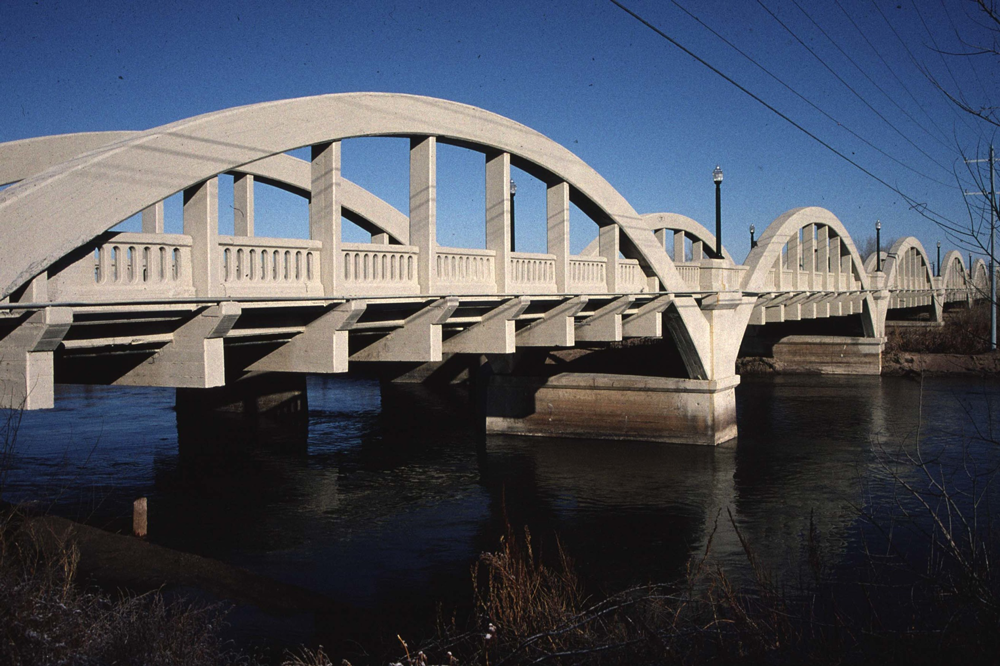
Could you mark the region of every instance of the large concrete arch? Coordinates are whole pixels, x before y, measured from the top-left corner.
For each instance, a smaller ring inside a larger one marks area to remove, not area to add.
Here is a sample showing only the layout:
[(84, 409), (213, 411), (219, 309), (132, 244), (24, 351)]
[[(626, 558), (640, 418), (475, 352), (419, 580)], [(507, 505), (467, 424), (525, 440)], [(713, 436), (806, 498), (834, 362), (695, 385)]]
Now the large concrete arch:
[(971, 273), (972, 277), (971, 283), (974, 291), (974, 300), (989, 298), (989, 270), (985, 261), (981, 258), (978, 258), (974, 261)]
[(961, 253), (956, 250), (950, 250), (945, 256), (941, 273), (945, 289), (953, 289), (968, 288), (968, 271)]
[[(56, 135), (11, 142), (0, 143), (0, 184), (5, 185), (29, 178), (93, 150), (136, 137), (141, 132), (133, 131), (96, 132)], [(340, 194), (344, 217), (372, 233), (387, 233), (392, 241), (402, 244), (408, 243), (409, 231), (407, 216), (383, 200), (352, 182), (342, 178)], [(310, 198), (311, 180), (309, 162), (284, 154), (277, 154), (233, 170), (232, 173), (253, 175), (258, 181), (306, 198)]]
[(903, 268), (906, 255), (912, 252), (921, 259), (921, 265), (918, 270), (924, 284), (923, 288), (933, 290), (934, 286), (934, 277), (932, 273), (929, 257), (919, 240), (915, 237), (909, 236), (897, 240), (890, 249), (883, 267), (886, 277), (886, 285), (890, 290), (903, 287), (897, 283), (903, 276)]
[(742, 289), (751, 293), (764, 291), (769, 272), (781, 258), (784, 247), (801, 229), (809, 225), (818, 224), (827, 226), (840, 238), (842, 251), (846, 250), (851, 258), (852, 269), (863, 290), (869, 290), (868, 277), (860, 256), (849, 234), (841, 221), (831, 211), (818, 207), (805, 207), (789, 210), (771, 222), (749, 254), (745, 263), (748, 269)]
[(657, 252), (655, 236), (621, 194), (576, 155), (545, 136), (519, 123), (476, 107), (428, 97), (381, 93), (349, 93), (286, 100), (226, 109), (165, 125), (70, 160), (0, 192), (0, 297), (4, 297), (62, 257), (128, 217), (173, 194), (216, 175), (300, 147), (362, 136), (436, 136), (440, 140), (483, 151), (510, 153), (512, 163), (547, 182), (567, 182), (573, 201), (600, 224), (616, 224), (623, 231), (622, 250), (640, 260), (669, 291), (683, 291), (685, 285), (665, 252)]
[[(703, 243), (706, 247), (714, 248), (716, 243), (715, 236), (704, 226), (692, 218), (676, 213), (647, 213), (641, 216), (642, 220), (653, 233), (666, 230), (684, 233), (686, 237), (694, 241)], [(595, 256), (599, 250), (599, 239), (595, 239), (580, 253), (584, 256)], [(722, 255), (729, 265), (734, 265), (733, 259), (723, 245)]]

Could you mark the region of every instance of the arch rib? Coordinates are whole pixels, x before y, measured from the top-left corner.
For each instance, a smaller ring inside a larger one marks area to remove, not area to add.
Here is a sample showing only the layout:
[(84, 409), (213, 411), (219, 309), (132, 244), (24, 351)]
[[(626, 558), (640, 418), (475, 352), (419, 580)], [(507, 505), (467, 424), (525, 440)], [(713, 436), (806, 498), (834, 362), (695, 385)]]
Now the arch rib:
[(484, 110), (454, 102), (418, 96), (377, 93), (351, 93), (277, 101), (219, 111), (165, 125), (63, 163), (0, 193), (0, 215), (5, 239), (18, 238), (18, 242), (0, 243), (0, 297), (5, 297), (60, 258), (121, 221), (187, 187), (261, 159), (304, 146), (362, 136), (431, 136), (473, 147), (507, 152), (556, 180), (564, 181), (595, 211), (622, 229), (626, 250), (637, 255), (669, 291), (683, 291), (683, 282), (666, 253), (656, 251), (655, 237), (631, 206), (610, 184), (569, 150), (523, 125)]

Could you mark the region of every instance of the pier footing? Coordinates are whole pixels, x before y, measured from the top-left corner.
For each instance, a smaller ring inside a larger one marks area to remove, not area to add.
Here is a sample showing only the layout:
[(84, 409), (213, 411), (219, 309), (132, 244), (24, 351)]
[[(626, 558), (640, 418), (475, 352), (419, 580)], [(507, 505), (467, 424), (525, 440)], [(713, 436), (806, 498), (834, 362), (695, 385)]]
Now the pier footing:
[(623, 440), (637, 440), (708, 445), (715, 445), (737, 437), (735, 389), (739, 382), (738, 375), (718, 381), (591, 373), (563, 373), (548, 377), (537, 377), (497, 374), (489, 377), (486, 388), (485, 425), (488, 433)]
[(884, 346), (884, 338), (791, 335), (782, 339), (773, 345), (773, 354), (777, 372), (785, 374), (866, 375), (879, 375), (881, 371), (881, 353)]

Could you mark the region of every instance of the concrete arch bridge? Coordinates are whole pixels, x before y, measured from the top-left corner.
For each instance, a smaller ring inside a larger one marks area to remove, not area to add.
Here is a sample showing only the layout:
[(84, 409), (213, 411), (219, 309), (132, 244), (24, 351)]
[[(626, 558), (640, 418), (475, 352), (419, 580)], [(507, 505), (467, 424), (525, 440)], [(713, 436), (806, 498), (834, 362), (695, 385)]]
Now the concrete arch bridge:
[[(605, 179), (567, 149), (528, 127), (479, 108), (420, 96), (362, 93), (329, 95), (250, 105), (198, 116), (145, 131), (60, 135), (0, 144), (0, 233), (0, 380), (6, 405), (51, 408), (56, 382), (162, 386), (188, 390), (237, 385), (254, 373), (342, 373), (361, 363), (403, 380), (422, 380), (458, 365), (475, 368), (486, 393), (486, 427), (491, 431), (715, 443), (735, 437), (736, 360), (742, 345), (769, 345), (773, 354), (791, 348), (826, 372), (878, 373), (886, 320), (923, 313), (938, 321), (946, 303), (967, 302), (984, 294), (985, 265), (967, 269), (959, 252), (948, 253), (942, 278), (932, 275), (927, 254), (916, 238), (901, 239), (885, 254), (879, 271), (864, 262), (841, 222), (827, 209), (794, 208), (771, 223), (743, 265), (736, 264), (701, 224), (670, 212), (640, 215)], [(480, 153), (485, 165), (485, 248), (442, 247), (437, 240), (437, 147), (440, 142)], [(341, 176), (341, 141), (372, 136), (402, 137), (409, 141), (409, 209), (404, 213)], [(513, 165), (540, 179), (546, 187), (546, 253), (512, 252), (510, 170)], [(254, 187), (272, 186), (308, 199), (308, 239), (255, 236)], [(569, 252), (571, 203), (597, 224), (598, 236), (580, 255)], [(218, 183), (220, 174), (233, 176), (234, 235), (219, 234)], [(176, 194), (183, 198), (183, 231), (164, 233), (164, 200)], [(372, 237), (366, 244), (342, 241), (342, 219), (356, 223)], [(122, 222), (141, 213), (141, 233), (112, 231)], [(308, 161), (288, 154), (309, 146)]]

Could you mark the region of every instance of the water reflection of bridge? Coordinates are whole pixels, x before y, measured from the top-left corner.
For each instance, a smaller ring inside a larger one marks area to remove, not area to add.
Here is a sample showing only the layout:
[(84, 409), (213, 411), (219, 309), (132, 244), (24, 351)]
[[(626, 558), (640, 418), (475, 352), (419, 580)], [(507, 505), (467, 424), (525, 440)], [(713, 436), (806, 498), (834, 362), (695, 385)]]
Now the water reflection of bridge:
[[(357, 364), (374, 365), (400, 379), (424, 379), (456, 359), (481, 371), (486, 427), (496, 432), (716, 443), (735, 437), (735, 360), (745, 337), (825, 372), (877, 374), (886, 318), (928, 314), (937, 322), (946, 303), (969, 302), (985, 293), (986, 267), (981, 261), (967, 268), (959, 252), (948, 253), (941, 276), (933, 276), (926, 251), (915, 238), (902, 238), (878, 261), (863, 262), (843, 224), (828, 210), (797, 208), (772, 221), (742, 266), (736, 263), (703, 226), (679, 214), (638, 214), (608, 182), (568, 150), (525, 126), (475, 107), (411, 95), (343, 94), (268, 103), (221, 111), (141, 132), (98, 133), (45, 137), (0, 145), (0, 181), (17, 183), (0, 192), (0, 378), (7, 403), (49, 408), (55, 382), (206, 388), (235, 384), (249, 372), (340, 373)], [(485, 159), (485, 249), (445, 247), (437, 244), (437, 146), (440, 142), (479, 152)], [(409, 138), (409, 211), (406, 215), (341, 176), (341, 141), (372, 135)], [(512, 252), (510, 167), (522, 169), (546, 184), (547, 253)], [(309, 239), (263, 238), (254, 235), (254, 187), (273, 186), (309, 199)], [(621, 373), (600, 355), (630, 339), (664, 340), (649, 351), (673, 359), (654, 372)], [(597, 238), (579, 256), (569, 253), (570, 214), (573, 204), (599, 227)], [(234, 234), (219, 235), (218, 180), (221, 173), (234, 176)], [(547, 352), (562, 348), (597, 352), (585, 371), (567, 371)], [(183, 234), (164, 234), (164, 201), (175, 194), (183, 199)], [(342, 218), (370, 232), (371, 243), (342, 242)], [(109, 231), (141, 212), (142, 233)], [(312, 147), (308, 162), (287, 154), (303, 145)]]

